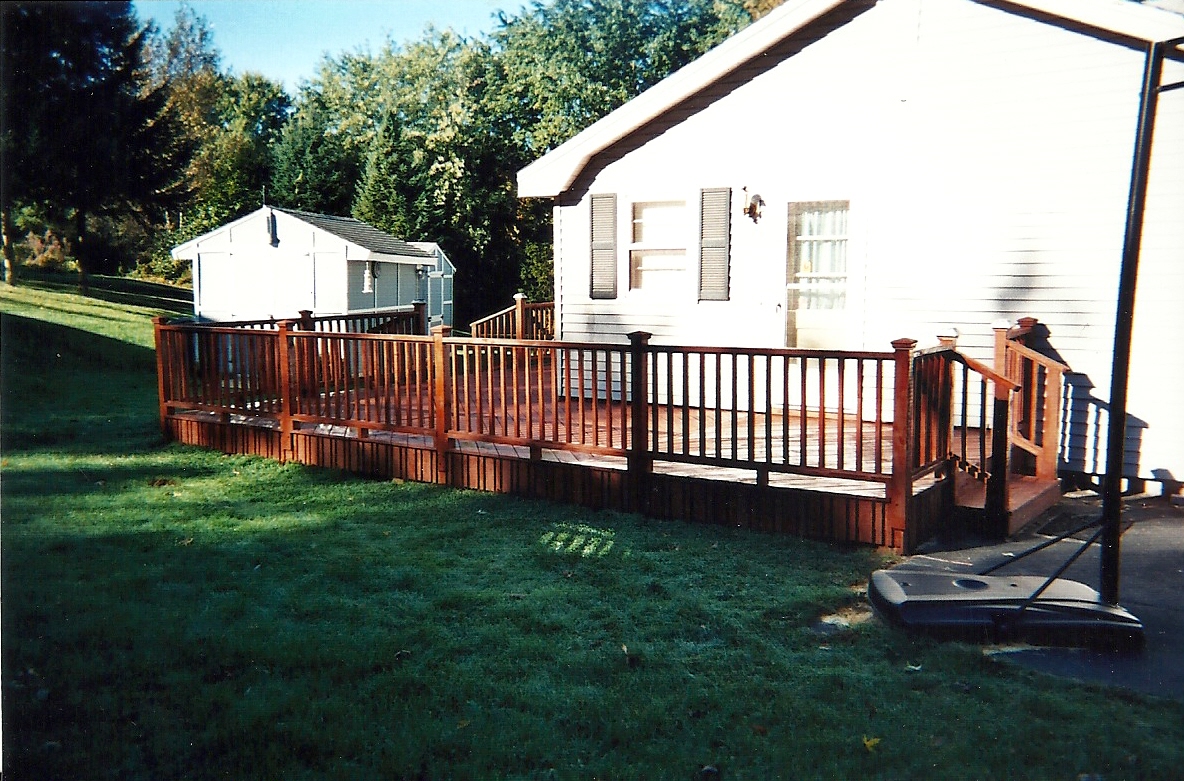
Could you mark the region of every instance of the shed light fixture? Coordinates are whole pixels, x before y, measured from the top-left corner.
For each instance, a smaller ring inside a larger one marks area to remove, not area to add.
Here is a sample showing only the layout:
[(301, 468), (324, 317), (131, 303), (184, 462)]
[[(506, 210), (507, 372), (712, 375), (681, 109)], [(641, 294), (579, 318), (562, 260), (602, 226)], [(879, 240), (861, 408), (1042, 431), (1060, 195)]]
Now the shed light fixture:
[(374, 292), (374, 281), (379, 274), (375, 261), (367, 261), (364, 268), (362, 293), (370, 293)]

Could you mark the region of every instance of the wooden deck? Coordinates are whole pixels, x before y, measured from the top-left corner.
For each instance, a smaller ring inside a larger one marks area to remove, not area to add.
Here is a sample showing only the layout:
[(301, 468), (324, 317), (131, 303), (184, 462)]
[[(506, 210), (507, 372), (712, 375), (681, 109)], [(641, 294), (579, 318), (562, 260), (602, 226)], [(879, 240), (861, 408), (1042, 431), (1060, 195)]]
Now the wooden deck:
[[(237, 326), (156, 323), (161, 425), (168, 438), (234, 453), (254, 454), (370, 475), (538, 497), (591, 506), (910, 550), (941, 528), (953, 510), (952, 454), (982, 477), (994, 462), (988, 451), (1007, 427), (1007, 403), (986, 404), (989, 394), (1006, 399), (1016, 383), (946, 347), (914, 354), (913, 340), (897, 340), (888, 352), (650, 346), (646, 334), (631, 334), (629, 345), (451, 338), (442, 330), (429, 336), (384, 333), (409, 319), (385, 321), (379, 312), (360, 334), (347, 323), (290, 320)], [(972, 373), (981, 377), (970, 406), (958, 404), (954, 390), (968, 387)], [(994, 441), (979, 441), (988, 409), (994, 410)], [(1000, 508), (997, 479), (987, 508)], [(1046, 428), (1028, 421), (1029, 433)]]

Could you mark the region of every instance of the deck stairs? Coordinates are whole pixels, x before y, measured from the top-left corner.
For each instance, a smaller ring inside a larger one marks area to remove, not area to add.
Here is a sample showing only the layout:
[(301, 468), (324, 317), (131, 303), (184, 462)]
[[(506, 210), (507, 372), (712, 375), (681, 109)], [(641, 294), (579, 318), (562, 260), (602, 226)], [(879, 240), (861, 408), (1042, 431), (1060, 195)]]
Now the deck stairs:
[[(1015, 328), (995, 328), (994, 365), (986, 372), (992, 376), (997, 404), (1005, 404), (1005, 413), (994, 422), (1007, 433), (1003, 459), (996, 459), (992, 452), (1004, 441), (979, 434), (987, 443), (983, 452), (987, 457), (981, 469), (953, 469), (954, 525), (963, 529), (993, 537), (1005, 537), (1014, 535), (1060, 501), (1061, 491), (1057, 471), (1063, 377), (1069, 367), (1029, 346), (1041, 333), (1036, 318), (1021, 318)], [(987, 473), (997, 465), (1006, 477), (1005, 488), (996, 487), (992, 501)], [(951, 464), (965, 463), (952, 454)]]

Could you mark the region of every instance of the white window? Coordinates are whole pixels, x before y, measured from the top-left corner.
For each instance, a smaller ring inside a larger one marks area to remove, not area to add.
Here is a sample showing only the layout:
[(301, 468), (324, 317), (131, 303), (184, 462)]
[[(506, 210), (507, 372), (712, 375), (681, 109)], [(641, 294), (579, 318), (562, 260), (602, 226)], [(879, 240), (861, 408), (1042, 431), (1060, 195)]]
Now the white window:
[(847, 274), (847, 242), (849, 205), (846, 200), (790, 204), (791, 276), (790, 287), (796, 294), (796, 301), (790, 300), (790, 310), (843, 310), (846, 306)]
[(678, 285), (678, 277), (686, 272), (686, 248), (687, 222), (685, 201), (655, 201), (634, 203), (632, 213), (632, 242), (630, 246), (630, 289), (669, 290)]

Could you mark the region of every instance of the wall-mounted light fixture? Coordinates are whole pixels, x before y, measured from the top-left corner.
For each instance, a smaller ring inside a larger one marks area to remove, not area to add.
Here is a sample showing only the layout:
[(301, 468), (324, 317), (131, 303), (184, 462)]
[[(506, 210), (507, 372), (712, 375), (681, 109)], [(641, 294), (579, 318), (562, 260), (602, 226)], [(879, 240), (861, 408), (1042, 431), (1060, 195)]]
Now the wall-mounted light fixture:
[(748, 195), (746, 186), (742, 191), (744, 195), (742, 199), (744, 215), (750, 218), (756, 224), (762, 216), (762, 209), (765, 203), (764, 199), (758, 194)]
[(362, 293), (372, 293), (374, 290), (374, 281), (378, 274), (378, 270), (374, 261), (366, 261), (363, 274), (363, 282)]

